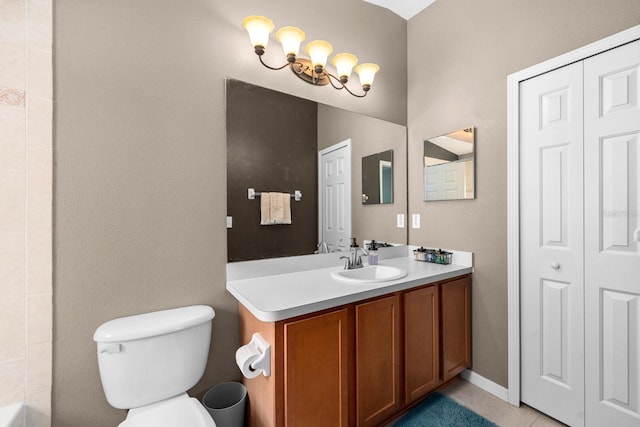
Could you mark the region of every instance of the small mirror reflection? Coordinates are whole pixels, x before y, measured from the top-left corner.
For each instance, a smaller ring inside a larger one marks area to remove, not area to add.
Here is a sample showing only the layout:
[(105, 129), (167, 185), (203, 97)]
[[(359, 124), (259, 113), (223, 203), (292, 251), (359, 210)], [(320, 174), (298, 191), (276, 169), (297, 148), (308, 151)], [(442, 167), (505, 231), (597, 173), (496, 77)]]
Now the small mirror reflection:
[(362, 160), (362, 205), (381, 204), (388, 204), (393, 203), (393, 150), (386, 151), (363, 157)]
[(430, 138), (424, 141), (424, 201), (471, 199), (475, 199), (474, 164), (474, 127), (468, 127), (448, 134)]

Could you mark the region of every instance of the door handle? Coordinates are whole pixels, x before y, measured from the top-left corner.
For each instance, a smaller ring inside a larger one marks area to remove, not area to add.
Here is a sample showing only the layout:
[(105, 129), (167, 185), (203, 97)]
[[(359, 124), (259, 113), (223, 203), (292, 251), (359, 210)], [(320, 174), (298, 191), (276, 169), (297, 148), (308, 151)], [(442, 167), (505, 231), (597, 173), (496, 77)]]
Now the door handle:
[(555, 262), (551, 262), (550, 266), (551, 268), (556, 270), (560, 268), (560, 264), (559, 263), (554, 261)]
[(111, 354), (115, 353), (119, 353), (122, 351), (122, 347), (120, 343), (117, 343), (113, 344), (108, 344), (106, 345), (97, 352), (100, 353), (107, 353)]

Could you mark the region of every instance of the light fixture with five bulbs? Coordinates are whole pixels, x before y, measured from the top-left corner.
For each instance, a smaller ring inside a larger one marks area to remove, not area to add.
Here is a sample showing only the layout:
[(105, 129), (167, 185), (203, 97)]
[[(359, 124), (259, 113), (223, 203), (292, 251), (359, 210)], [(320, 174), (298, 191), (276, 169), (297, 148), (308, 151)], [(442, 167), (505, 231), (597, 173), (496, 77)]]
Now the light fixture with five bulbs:
[[(305, 34), (300, 28), (288, 26), (280, 28), (276, 33), (276, 38), (281, 44), (288, 62), (281, 66), (275, 67), (267, 65), (263, 60), (270, 33), (276, 28), (269, 18), (253, 15), (245, 18), (242, 23), (248, 33), (255, 52), (264, 66), (272, 70), (278, 70), (289, 67), (296, 76), (312, 85), (326, 85), (331, 84), (335, 89), (344, 90), (356, 97), (364, 97), (371, 88), (375, 75), (381, 69), (377, 64), (367, 63), (356, 65), (358, 61), (356, 57), (349, 53), (341, 53), (334, 56), (332, 62), (336, 69), (338, 78), (327, 71), (326, 64), (333, 50), (331, 44), (323, 40), (315, 40), (307, 43), (305, 50), (311, 59), (298, 57), (300, 46), (305, 39)], [(353, 69), (358, 74), (363, 94), (354, 93), (346, 85)]]

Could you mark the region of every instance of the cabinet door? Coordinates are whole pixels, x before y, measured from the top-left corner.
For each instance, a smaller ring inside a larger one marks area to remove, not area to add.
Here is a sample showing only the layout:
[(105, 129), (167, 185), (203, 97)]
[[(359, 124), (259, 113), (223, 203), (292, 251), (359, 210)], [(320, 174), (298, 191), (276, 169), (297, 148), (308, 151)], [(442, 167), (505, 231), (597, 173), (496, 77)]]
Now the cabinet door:
[(405, 342), (404, 346), (405, 374), (405, 400), (407, 404), (412, 402), (424, 396), (439, 385), (439, 338), (438, 286), (428, 287), (404, 293), (404, 324)]
[(441, 358), (441, 377), (443, 381), (449, 380), (470, 366), (470, 278), (467, 277), (440, 285), (441, 307), (441, 343), (442, 347)]
[(348, 318), (346, 308), (338, 311), (284, 324), (284, 413), (284, 426), (348, 426)]
[(370, 426), (377, 425), (395, 413), (400, 407), (400, 340), (400, 295), (393, 295), (367, 303), (356, 305), (355, 311), (356, 319), (356, 407), (357, 425), (362, 426)]

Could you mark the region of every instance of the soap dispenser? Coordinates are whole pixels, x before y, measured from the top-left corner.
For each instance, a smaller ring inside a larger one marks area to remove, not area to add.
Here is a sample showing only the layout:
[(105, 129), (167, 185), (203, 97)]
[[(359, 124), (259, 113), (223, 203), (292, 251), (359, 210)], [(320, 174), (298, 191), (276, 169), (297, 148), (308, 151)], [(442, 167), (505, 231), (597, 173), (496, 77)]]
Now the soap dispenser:
[(369, 265), (377, 265), (378, 263), (378, 250), (377, 243), (373, 239), (369, 245), (368, 254), (368, 261)]

